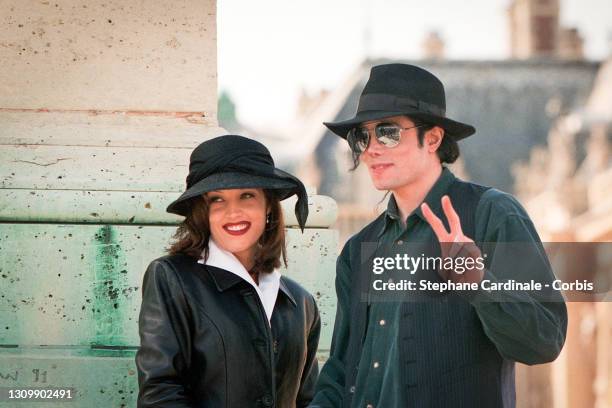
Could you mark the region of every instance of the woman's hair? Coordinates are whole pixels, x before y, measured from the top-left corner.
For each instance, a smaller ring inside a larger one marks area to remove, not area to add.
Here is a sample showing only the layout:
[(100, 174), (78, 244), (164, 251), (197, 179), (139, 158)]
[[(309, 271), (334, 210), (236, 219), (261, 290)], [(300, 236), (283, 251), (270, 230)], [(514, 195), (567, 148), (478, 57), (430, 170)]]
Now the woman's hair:
[[(287, 266), (285, 232), (285, 228), (282, 210), (279, 198), (270, 190), (264, 190), (265, 199), (270, 212), (264, 231), (258, 242), (254, 266), (250, 272), (263, 273), (268, 273), (281, 266), (281, 257), (285, 267)], [(173, 237), (175, 240), (167, 250), (171, 254), (184, 254), (198, 259), (203, 255), (204, 260), (208, 258), (208, 244), (210, 237), (209, 212), (209, 199), (203, 196), (192, 200), (190, 212), (178, 227)]]

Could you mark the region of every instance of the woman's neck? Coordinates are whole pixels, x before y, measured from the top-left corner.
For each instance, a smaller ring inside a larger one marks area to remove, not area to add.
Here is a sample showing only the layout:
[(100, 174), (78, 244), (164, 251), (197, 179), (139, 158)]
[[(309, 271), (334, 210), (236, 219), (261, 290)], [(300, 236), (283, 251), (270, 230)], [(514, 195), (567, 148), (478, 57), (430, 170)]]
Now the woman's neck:
[(253, 247), (248, 249), (240, 252), (232, 253), (239, 261), (249, 273), (253, 278), (258, 285), (258, 277), (256, 273), (255, 274), (251, 271), (255, 265), (255, 251)]

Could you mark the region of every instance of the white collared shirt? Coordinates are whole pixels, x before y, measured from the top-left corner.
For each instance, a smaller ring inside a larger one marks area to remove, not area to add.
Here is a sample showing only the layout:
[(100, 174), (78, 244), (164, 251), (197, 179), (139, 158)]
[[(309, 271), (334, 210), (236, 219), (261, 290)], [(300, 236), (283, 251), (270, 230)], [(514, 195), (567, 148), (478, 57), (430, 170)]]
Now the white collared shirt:
[(210, 238), (208, 248), (208, 258), (205, 263), (202, 257), (198, 262), (199, 263), (208, 265), (223, 269), (232, 273), (238, 276), (252, 285), (255, 289), (263, 306), (269, 323), (270, 322), (278, 294), (281, 274), (276, 268), (272, 273), (259, 274), (259, 284), (258, 286), (240, 261), (232, 253), (221, 248)]

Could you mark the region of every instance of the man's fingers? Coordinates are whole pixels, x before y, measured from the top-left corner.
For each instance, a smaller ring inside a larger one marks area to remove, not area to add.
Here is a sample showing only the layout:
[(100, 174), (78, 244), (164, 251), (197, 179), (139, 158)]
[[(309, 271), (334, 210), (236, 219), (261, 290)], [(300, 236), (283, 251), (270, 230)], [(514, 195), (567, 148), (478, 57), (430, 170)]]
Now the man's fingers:
[(448, 233), (444, 225), (441, 220), (437, 217), (426, 203), (421, 204), (421, 208), (423, 215), (428, 222), (432, 228), (437, 237), (440, 242), (444, 242), (448, 240)]
[(462, 250), (464, 242), (462, 240), (461, 242), (461, 237), (460, 235), (456, 235), (453, 240), (447, 256), (454, 257)]
[(463, 235), (461, 227), (460, 219), (458, 215), (452, 205), (450, 198), (446, 195), (442, 197), (442, 204), (443, 210), (447, 218), (450, 228), (450, 235), (454, 238), (458, 235)]
[(472, 240), (468, 240), (470, 241), (465, 241), (460, 243), (455, 252), (455, 255), (459, 257), (470, 258), (476, 259), (477, 257), (481, 256), (481, 252)]

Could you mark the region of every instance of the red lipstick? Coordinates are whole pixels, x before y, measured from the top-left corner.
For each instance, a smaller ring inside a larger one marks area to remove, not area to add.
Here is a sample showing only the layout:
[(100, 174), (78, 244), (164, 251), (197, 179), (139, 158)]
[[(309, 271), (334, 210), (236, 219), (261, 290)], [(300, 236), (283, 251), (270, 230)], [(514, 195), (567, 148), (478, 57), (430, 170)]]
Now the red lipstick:
[(223, 229), (228, 233), (231, 235), (237, 236), (245, 234), (250, 228), (251, 227), (251, 223), (250, 222), (242, 221), (243, 222), (232, 223), (228, 223), (224, 225), (223, 224)]

